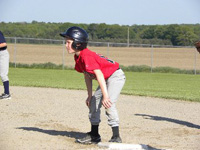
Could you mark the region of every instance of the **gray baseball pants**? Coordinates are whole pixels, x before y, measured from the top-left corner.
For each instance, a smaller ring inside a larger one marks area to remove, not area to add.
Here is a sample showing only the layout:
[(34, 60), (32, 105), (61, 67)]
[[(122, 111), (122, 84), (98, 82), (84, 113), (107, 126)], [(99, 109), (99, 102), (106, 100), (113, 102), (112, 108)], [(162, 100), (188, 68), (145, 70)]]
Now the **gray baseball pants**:
[(8, 76), (9, 64), (9, 54), (7, 50), (2, 50), (4, 51), (0, 51), (0, 75), (2, 82), (8, 81), (9, 80)]
[[(119, 119), (116, 107), (116, 103), (122, 89), (124, 85), (126, 78), (123, 71), (120, 69), (118, 70), (116, 70), (106, 81), (107, 88), (109, 97), (112, 103), (112, 106), (109, 108), (105, 109), (105, 111), (108, 121), (108, 125), (112, 127), (119, 126)], [(102, 99), (103, 97), (100, 86), (99, 85), (91, 99), (89, 110), (89, 118), (92, 125), (99, 125), (100, 121), (101, 123), (100, 115), (101, 111), (100, 110), (102, 106)]]

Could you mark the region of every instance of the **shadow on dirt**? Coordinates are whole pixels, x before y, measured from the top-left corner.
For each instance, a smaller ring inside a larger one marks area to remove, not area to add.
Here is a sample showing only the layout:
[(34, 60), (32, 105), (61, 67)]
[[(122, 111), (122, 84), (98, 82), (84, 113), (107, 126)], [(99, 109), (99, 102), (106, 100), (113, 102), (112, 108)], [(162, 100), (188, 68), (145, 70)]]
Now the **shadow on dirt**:
[(54, 136), (65, 136), (76, 139), (84, 137), (85, 133), (80, 132), (68, 131), (64, 131), (48, 130), (42, 129), (35, 127), (20, 127), (16, 129), (20, 129), (28, 131), (32, 131), (39, 132), (47, 134)]
[(144, 114), (134, 114), (137, 116), (141, 116), (145, 119), (148, 119), (158, 121), (166, 121), (182, 125), (192, 128), (200, 129), (200, 125), (198, 125), (185, 121), (175, 119), (163, 117), (150, 115)]
[[(27, 130), (25, 131), (31, 131), (43, 133), (48, 134), (54, 136), (65, 136), (76, 139), (81, 138), (85, 136), (85, 133), (79, 132), (69, 131), (71, 132), (67, 131), (62, 131), (50, 130), (46, 130), (35, 127), (20, 127), (15, 129)], [(147, 149), (145, 148), (142, 150), (165, 150), (163, 149), (159, 149), (152, 147), (148, 145), (147, 146), (148, 147)]]

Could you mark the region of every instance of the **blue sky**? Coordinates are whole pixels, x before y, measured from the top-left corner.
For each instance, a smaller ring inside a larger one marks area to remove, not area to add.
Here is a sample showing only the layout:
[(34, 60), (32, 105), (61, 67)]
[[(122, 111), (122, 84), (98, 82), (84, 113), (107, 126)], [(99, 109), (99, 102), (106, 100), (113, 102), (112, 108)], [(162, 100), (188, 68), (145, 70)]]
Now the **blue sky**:
[(57, 22), (65, 23), (63, 22), (80, 23), (88, 24), (95, 23), (118, 24), (121, 25), (142, 25), (140, 24), (150, 25), (161, 24), (159, 25), (168, 24), (193, 24), (200, 23), (200, 0), (0, 0), (0, 22), (31, 22), (34, 20), (40, 22)]

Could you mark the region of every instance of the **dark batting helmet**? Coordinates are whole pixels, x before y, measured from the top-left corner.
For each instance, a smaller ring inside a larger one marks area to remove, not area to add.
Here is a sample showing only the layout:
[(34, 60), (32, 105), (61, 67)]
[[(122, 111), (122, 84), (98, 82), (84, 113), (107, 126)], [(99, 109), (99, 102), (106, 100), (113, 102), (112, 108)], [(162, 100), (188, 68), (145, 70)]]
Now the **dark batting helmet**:
[(69, 28), (65, 31), (66, 32), (60, 33), (60, 36), (67, 38), (69, 38), (73, 40), (72, 47), (77, 50), (82, 50), (86, 48), (87, 46), (88, 40), (88, 36), (87, 32), (83, 29), (79, 27), (74, 26)]

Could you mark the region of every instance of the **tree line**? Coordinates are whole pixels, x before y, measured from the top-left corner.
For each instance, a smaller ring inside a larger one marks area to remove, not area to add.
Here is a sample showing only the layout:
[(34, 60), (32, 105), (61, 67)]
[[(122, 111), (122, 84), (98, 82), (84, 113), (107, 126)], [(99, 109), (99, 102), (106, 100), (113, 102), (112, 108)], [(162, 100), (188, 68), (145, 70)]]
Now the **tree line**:
[(47, 22), (49, 23), (33, 21), (31, 23), (23, 22), (11, 22), (7, 23), (3, 22), (0, 22), (0, 29), (3, 33), (5, 37), (17, 37), (34, 38), (57, 39), (63, 39), (58, 34), (64, 31), (68, 28), (72, 26), (78, 26), (84, 29), (88, 32), (89, 36), (89, 40), (95, 42), (109, 42), (126, 43), (129, 38), (129, 43), (146, 44), (170, 45), (179, 46), (191, 46), (198, 40), (200, 40), (200, 24), (180, 24), (158, 25), (133, 25), (131, 26), (114, 24), (110, 25), (104, 23), (96, 24), (94, 23), (90, 24), (86, 24), (62, 23), (53, 23)]

